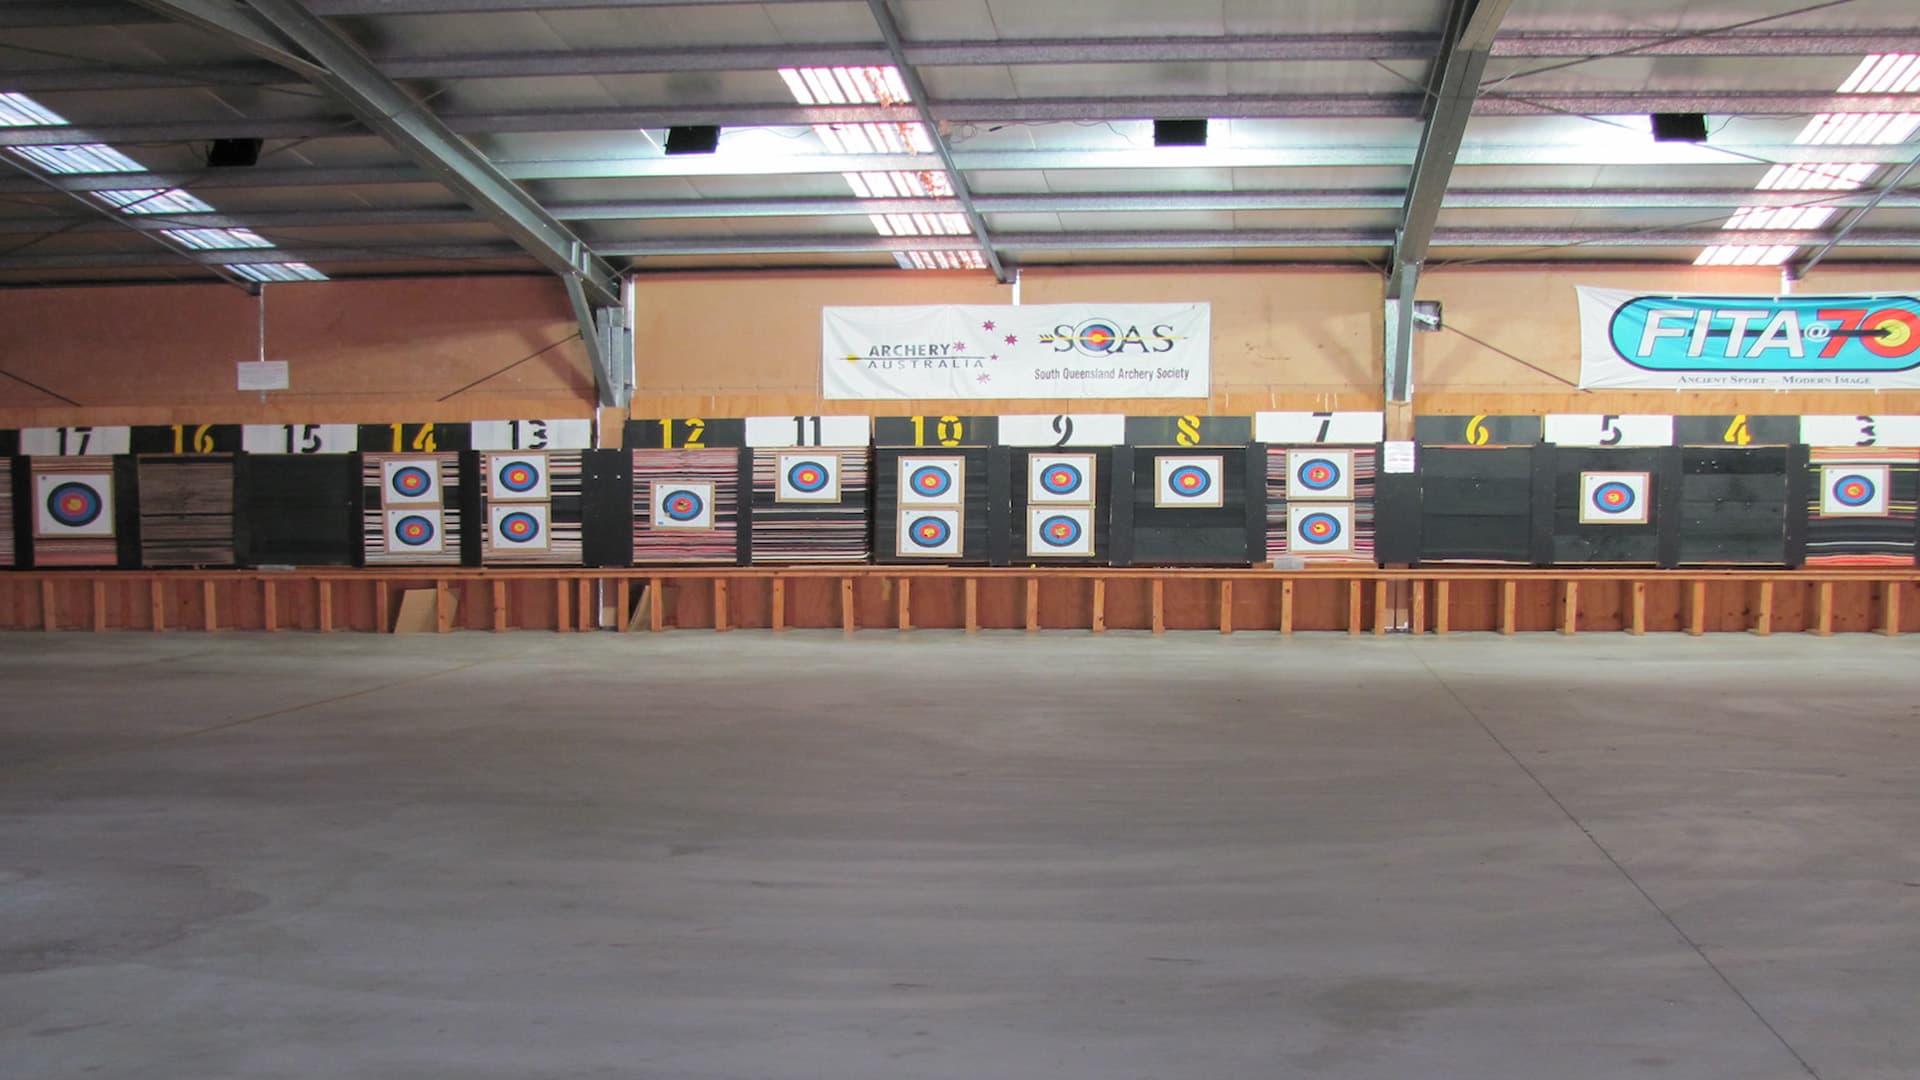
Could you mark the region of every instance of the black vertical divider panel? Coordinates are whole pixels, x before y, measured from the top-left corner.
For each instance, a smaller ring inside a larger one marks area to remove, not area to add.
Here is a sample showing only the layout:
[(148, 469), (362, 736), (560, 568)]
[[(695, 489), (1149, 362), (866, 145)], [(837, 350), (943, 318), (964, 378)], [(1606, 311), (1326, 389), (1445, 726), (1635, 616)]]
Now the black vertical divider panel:
[(236, 467), (236, 557), (241, 565), (357, 565), (362, 557), (360, 464), (358, 455), (242, 455)]
[(1791, 568), (1800, 568), (1806, 560), (1809, 507), (1814, 496), (1813, 475), (1810, 463), (1810, 447), (1804, 444), (1796, 443), (1787, 446), (1787, 502), (1785, 522), (1784, 563)]
[(362, 567), (366, 565), (366, 555), (362, 525), (366, 508), (365, 486), (363, 480), (365, 463), (361, 452), (348, 455), (351, 466), (352, 481), (350, 499), (350, 509), (353, 534), (351, 565)]
[(31, 483), (28, 458), (16, 455), (10, 462), (14, 495), (12, 508), (13, 522), (14, 565), (21, 568), (30, 568), (32, 564), (32, 545), (30, 539), (32, 535), (34, 498)]
[(1556, 477), (1559, 464), (1558, 446), (1542, 443), (1531, 448), (1531, 491), (1530, 496), (1531, 524), (1528, 562), (1535, 566), (1549, 566), (1554, 560), (1556, 507), (1555, 502)]
[(622, 567), (631, 565), (633, 553), (632, 526), (632, 454), (623, 448), (582, 451), (583, 543), (583, 564), (589, 567)]
[(1011, 565), (1015, 525), (1012, 512), (1011, 488), (1013, 483), (1012, 456), (1008, 447), (996, 445), (987, 449), (988, 504), (987, 511), (987, 557), (990, 565), (999, 566)]
[(754, 473), (753, 450), (743, 447), (738, 450), (737, 482), (739, 495), (736, 516), (736, 540), (737, 564), (744, 566), (752, 561), (752, 545), (754, 498)]
[(1105, 454), (1105, 460), (1111, 463), (1108, 467), (1110, 486), (1107, 496), (1110, 509), (1110, 564), (1118, 567), (1131, 566), (1134, 561), (1134, 514), (1133, 510), (1134, 460), (1134, 447), (1128, 445), (1114, 447)]
[(1375, 502), (1375, 558), (1380, 565), (1413, 564), (1419, 560), (1421, 548), (1421, 489), (1418, 475), (1414, 473), (1382, 474), (1377, 475)]
[(1247, 562), (1257, 565), (1267, 563), (1267, 475), (1268, 457), (1266, 444), (1256, 442), (1246, 446), (1246, 463), (1244, 484), (1247, 537), (1246, 542)]
[(137, 569), (141, 567), (140, 523), (137, 460), (131, 455), (120, 455), (113, 458), (115, 533), (117, 566), (122, 569)]
[(1659, 466), (1652, 479), (1655, 486), (1654, 524), (1657, 532), (1657, 567), (1674, 569), (1680, 562), (1684, 521), (1683, 514), (1683, 492), (1685, 481), (1683, 454), (1679, 446), (1670, 446), (1659, 450)]
[(488, 528), (485, 492), (480, 480), (480, 455), (477, 451), (461, 450), (457, 457), (461, 492), (459, 504), (462, 525), (460, 561), (462, 566), (479, 566), (482, 562), (485, 538)]

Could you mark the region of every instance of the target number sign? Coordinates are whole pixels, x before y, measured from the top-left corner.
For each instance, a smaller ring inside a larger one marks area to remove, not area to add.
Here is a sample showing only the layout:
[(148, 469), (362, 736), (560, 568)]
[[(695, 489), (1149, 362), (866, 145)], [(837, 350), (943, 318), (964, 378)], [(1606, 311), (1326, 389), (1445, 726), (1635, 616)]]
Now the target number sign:
[(1885, 516), (1888, 512), (1888, 498), (1889, 466), (1882, 464), (1839, 464), (1821, 466), (1820, 512), (1822, 517), (1870, 517)]
[(1861, 415), (1849, 416), (1812, 415), (1800, 417), (1800, 442), (1810, 446), (1837, 447), (1874, 447), (1907, 448), (1920, 447), (1920, 415)]
[(654, 481), (650, 491), (651, 524), (655, 529), (710, 530), (714, 527), (714, 485), (710, 482), (674, 481)]
[(1328, 412), (1259, 412), (1254, 415), (1254, 441), (1271, 444), (1315, 444), (1338, 443), (1365, 444), (1378, 443), (1384, 439), (1384, 414), (1380, 412)]
[(1670, 415), (1630, 414), (1562, 414), (1544, 416), (1544, 441), (1552, 444), (1576, 447), (1662, 447), (1673, 445), (1675, 430), (1674, 417)]
[(1581, 497), (1579, 522), (1584, 525), (1645, 525), (1650, 519), (1649, 473), (1644, 472), (1607, 472), (1593, 471), (1580, 473)]
[(1224, 505), (1223, 458), (1219, 456), (1178, 456), (1168, 455), (1155, 458), (1155, 506), (1159, 508), (1218, 508)]

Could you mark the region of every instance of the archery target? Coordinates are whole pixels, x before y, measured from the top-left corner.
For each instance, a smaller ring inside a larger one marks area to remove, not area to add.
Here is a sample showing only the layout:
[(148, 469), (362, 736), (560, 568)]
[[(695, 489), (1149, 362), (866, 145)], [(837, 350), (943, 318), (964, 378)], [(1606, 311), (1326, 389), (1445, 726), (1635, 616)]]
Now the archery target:
[(415, 509), (389, 510), (385, 512), (385, 545), (387, 554), (438, 554), (444, 550), (444, 535), (442, 515), (438, 509)]
[(808, 453), (783, 453), (778, 455), (776, 503), (804, 502), (835, 503), (840, 502), (839, 459), (837, 454), (812, 452)]
[(1156, 481), (1154, 505), (1159, 508), (1217, 508), (1223, 506), (1224, 486), (1222, 482), (1223, 460), (1221, 456), (1162, 456), (1155, 459)]
[(900, 509), (897, 545), (897, 555), (904, 557), (938, 557), (957, 558), (962, 555), (963, 532), (961, 511), (955, 508)]
[(1643, 525), (1649, 521), (1648, 472), (1582, 472), (1579, 522), (1584, 525)]
[(899, 460), (899, 503), (903, 506), (960, 506), (964, 500), (965, 463), (962, 457), (934, 457), (902, 456)]
[(1883, 465), (1827, 465), (1821, 467), (1821, 516), (1886, 516), (1888, 509), (1889, 466)]
[(382, 505), (414, 504), (419, 505), (439, 505), (443, 502), (439, 461), (433, 458), (399, 458), (382, 461)]
[(547, 455), (522, 453), (500, 454), (487, 454), (489, 484), (488, 497), (490, 501), (546, 501), (549, 497)]
[(1287, 451), (1288, 479), (1286, 493), (1289, 500), (1327, 499), (1332, 500), (1350, 500), (1352, 496), (1352, 452), (1345, 450), (1297, 449)]
[(110, 537), (115, 536), (111, 473), (62, 473), (35, 476), (36, 511), (35, 516), (36, 535), (43, 537)]
[(1049, 503), (1091, 505), (1094, 501), (1095, 467), (1096, 456), (1092, 454), (1033, 454), (1029, 459), (1029, 504)]
[(1292, 553), (1347, 553), (1353, 551), (1352, 508), (1350, 504), (1290, 504), (1288, 508), (1288, 551)]
[(707, 482), (654, 481), (651, 490), (651, 527), (658, 529), (707, 530), (713, 529), (713, 483)]
[(529, 504), (521, 505), (504, 504), (489, 506), (489, 546), (493, 552), (544, 551), (549, 547), (549, 507), (545, 504)]
[(1053, 507), (1029, 510), (1027, 534), (1027, 552), (1030, 557), (1090, 557), (1094, 550), (1094, 527), (1092, 510), (1088, 507)]

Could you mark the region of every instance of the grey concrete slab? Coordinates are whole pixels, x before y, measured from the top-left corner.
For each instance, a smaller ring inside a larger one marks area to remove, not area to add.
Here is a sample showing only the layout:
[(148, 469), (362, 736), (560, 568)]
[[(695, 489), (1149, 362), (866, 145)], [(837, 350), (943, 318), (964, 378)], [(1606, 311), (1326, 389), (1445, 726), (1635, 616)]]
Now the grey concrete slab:
[(573, 1077), (734, 1078), (1220, 1077), (1907, 1078), (1920, 1054), (1920, 870), (1915, 725), (1920, 643), (1871, 639), (1400, 638), (866, 633), (443, 636), (0, 636), (0, 1074), (13, 1078)]

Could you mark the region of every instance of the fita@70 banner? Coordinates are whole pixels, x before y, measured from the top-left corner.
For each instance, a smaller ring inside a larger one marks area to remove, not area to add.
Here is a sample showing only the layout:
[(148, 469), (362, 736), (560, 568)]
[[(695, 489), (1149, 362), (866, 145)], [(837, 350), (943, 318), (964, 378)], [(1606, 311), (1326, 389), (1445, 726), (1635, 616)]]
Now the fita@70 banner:
[(1920, 298), (1910, 294), (1761, 296), (1667, 295), (1577, 286), (1581, 323), (1581, 388), (1879, 389), (1920, 387)]
[(1072, 398), (1206, 398), (1210, 391), (1210, 304), (1080, 304), (1012, 306), (955, 306), (829, 307), (822, 310), (822, 382), (828, 399), (1049, 399)]

